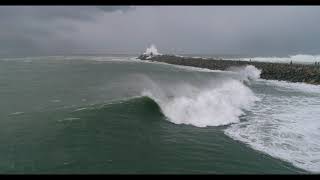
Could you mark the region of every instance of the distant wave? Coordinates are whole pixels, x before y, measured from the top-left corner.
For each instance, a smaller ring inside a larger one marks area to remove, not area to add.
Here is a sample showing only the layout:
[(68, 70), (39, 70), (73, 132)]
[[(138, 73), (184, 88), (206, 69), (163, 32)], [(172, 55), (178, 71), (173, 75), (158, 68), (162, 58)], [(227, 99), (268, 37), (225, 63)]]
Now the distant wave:
[(136, 60), (134, 56), (93, 56), (33, 56), (35, 57), (30, 57), (4, 58), (0, 58), (1, 61), (14, 61), (29, 62), (43, 60), (59, 61), (72, 60), (82, 60), (101, 61), (122, 61), (131, 62)]
[(320, 62), (320, 55), (314, 55), (302, 54), (299, 54), (295, 55), (291, 55), (287, 57), (278, 57), (274, 56), (266, 57), (257, 57), (239, 58), (233, 58), (239, 60), (250, 61), (267, 62), (284, 63), (290, 63), (291, 61), (294, 63), (299, 63), (312, 64), (316, 62)]

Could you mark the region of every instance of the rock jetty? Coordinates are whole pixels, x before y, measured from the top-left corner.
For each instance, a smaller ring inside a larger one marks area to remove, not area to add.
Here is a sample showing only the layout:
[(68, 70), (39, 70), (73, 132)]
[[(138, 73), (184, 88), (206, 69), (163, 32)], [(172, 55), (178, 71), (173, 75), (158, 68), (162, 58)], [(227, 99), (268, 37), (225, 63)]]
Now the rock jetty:
[(215, 70), (225, 70), (231, 67), (243, 66), (248, 65), (252, 65), (261, 70), (261, 78), (265, 79), (276, 80), (281, 80), (293, 82), (302, 82), (312, 84), (320, 85), (320, 63), (310, 64), (296, 64), (291, 62), (289, 63), (279, 63), (261, 62), (233, 60), (223, 60), (198, 58), (186, 57), (180, 57), (172, 55), (148, 55), (144, 54), (140, 56), (139, 55), (138, 59), (145, 60), (161, 62), (172, 64), (205, 68)]

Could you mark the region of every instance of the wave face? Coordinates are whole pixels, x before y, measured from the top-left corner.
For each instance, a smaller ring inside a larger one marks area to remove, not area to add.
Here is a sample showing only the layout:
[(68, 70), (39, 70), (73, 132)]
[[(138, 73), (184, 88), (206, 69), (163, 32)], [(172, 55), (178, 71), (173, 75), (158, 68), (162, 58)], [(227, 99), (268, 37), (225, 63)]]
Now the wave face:
[(159, 104), (161, 110), (168, 120), (176, 124), (182, 124), (193, 125), (199, 127), (214, 126), (227, 125), (227, 124), (239, 122), (239, 116), (245, 114), (243, 110), (248, 110), (254, 103), (255, 101), (259, 100), (250, 89), (238, 80), (231, 79), (227, 79), (223, 81), (215, 81), (207, 82), (207, 86), (201, 87), (186, 83), (176, 84), (169, 89), (166, 89), (162, 86), (158, 86), (156, 83), (152, 82), (154, 88), (145, 89), (142, 93), (143, 96), (149, 97)]

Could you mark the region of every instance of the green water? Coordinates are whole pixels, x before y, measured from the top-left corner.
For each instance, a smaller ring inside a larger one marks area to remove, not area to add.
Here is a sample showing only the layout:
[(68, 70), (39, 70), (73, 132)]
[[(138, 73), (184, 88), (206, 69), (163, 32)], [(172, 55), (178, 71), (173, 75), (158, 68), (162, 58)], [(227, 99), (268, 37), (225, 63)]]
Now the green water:
[(109, 173), (202, 173), (249, 173), (253, 174), (260, 173), (266, 174), (273, 173), (287, 174), (306, 173), (308, 172), (294, 166), (290, 163), (280, 160), (260, 151), (255, 150), (244, 143), (234, 140), (223, 132), (230, 125), (200, 128), (192, 125), (176, 124), (169, 121), (155, 101), (147, 97), (139, 97), (140, 93), (144, 88), (136, 78), (142, 74), (168, 84), (175, 84), (180, 81), (187, 82), (192, 81), (196, 84), (201, 84), (203, 79), (222, 76), (219, 72), (214, 73), (190, 71), (166, 65), (115, 60), (111, 61), (97, 61), (84, 58), (64, 59), (53, 59), (49, 58), (43, 58), (26, 60), (20, 59), (16, 60), (0, 61), (0, 173), (4, 174), (72, 173), (72, 174)]

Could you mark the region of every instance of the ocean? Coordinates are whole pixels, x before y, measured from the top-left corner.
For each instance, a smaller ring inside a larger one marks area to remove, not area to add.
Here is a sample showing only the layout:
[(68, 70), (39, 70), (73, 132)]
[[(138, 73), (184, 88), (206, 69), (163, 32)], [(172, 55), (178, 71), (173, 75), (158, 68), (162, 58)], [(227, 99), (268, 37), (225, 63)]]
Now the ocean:
[(237, 68), (227, 71), (218, 71), (137, 60), (134, 56), (44, 56), (38, 57), (0, 58), (0, 174), (7, 174), (299, 174), (320, 173), (320, 86), (271, 80), (259, 79), (260, 70), (252, 66)]

